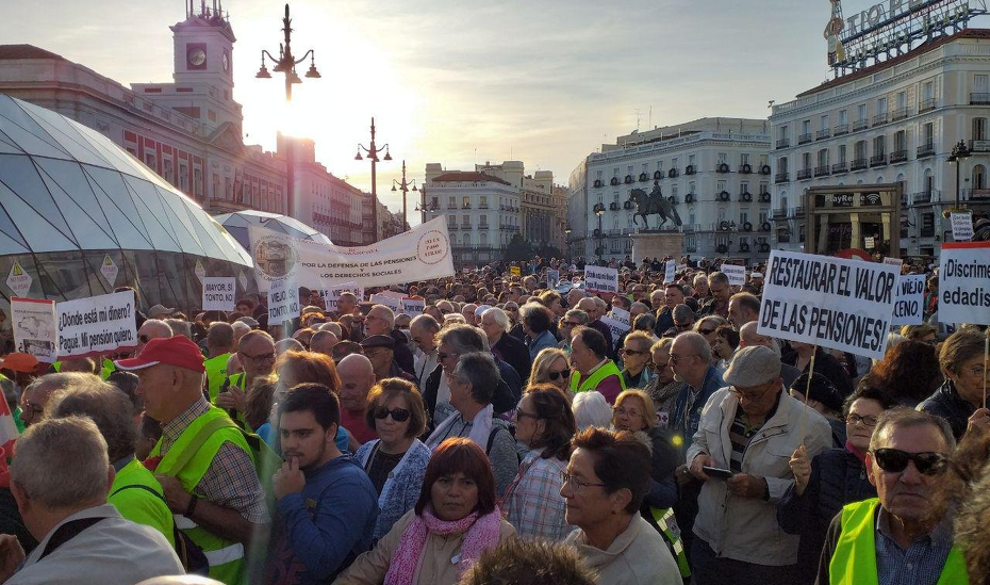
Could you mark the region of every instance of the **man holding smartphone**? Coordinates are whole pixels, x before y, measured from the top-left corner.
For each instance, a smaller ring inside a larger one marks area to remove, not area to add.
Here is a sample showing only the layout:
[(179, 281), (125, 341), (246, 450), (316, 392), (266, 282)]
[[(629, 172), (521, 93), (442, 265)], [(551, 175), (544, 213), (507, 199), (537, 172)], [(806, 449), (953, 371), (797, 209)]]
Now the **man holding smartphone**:
[(799, 537), (784, 534), (776, 521), (776, 503), (794, 482), (788, 462), (793, 449), (804, 444), (811, 458), (831, 445), (831, 428), (822, 416), (782, 391), (780, 360), (776, 353), (764, 346), (751, 346), (737, 352), (723, 377), (728, 386), (713, 394), (702, 412), (700, 424), (687, 453), (691, 474), (705, 482), (699, 498), (699, 512), (693, 528), (695, 537), (690, 554), (694, 583), (704, 585), (733, 582), (739, 585), (782, 585), (793, 583), (791, 568), (796, 565)]

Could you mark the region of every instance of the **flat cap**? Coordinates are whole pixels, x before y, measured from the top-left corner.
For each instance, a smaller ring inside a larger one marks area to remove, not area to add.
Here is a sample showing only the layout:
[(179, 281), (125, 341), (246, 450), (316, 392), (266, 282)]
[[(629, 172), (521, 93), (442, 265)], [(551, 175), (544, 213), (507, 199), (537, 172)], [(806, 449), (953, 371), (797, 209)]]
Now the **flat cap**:
[(723, 376), (724, 381), (729, 385), (739, 388), (748, 388), (757, 386), (780, 378), (781, 364), (780, 358), (770, 348), (763, 346), (749, 346), (737, 351)]
[(361, 347), (364, 348), (385, 347), (389, 349), (394, 349), (395, 341), (392, 337), (384, 335), (372, 335), (360, 342)]

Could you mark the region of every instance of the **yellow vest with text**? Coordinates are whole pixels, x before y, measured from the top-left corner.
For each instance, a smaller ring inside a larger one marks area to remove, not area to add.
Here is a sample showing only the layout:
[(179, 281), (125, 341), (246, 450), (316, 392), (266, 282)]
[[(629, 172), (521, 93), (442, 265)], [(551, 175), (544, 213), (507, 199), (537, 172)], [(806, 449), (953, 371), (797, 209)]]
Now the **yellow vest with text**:
[(576, 370), (572, 371), (570, 381), (570, 390), (575, 393), (595, 390), (600, 382), (609, 376), (614, 375), (618, 377), (622, 389), (625, 390), (625, 382), (619, 370), (613, 361), (609, 360), (600, 367), (579, 385), (581, 374)]
[[(878, 585), (879, 581), (877, 570), (875, 533), (876, 527), (876, 509), (880, 501), (875, 498), (846, 505), (841, 512), (841, 530), (832, 558), (829, 563), (829, 585)], [(961, 551), (954, 545), (950, 551), (944, 565), (937, 585), (968, 585), (969, 581), (965, 562)]]
[(225, 353), (213, 358), (208, 359), (204, 361), (208, 381), (209, 399), (211, 404), (215, 404), (216, 398), (227, 377), (227, 363), (231, 355), (230, 353)]
[[(212, 406), (208, 411), (194, 420), (179, 436), (155, 469), (155, 473), (176, 477), (186, 492), (193, 493), (212, 463), (222, 445), (229, 442), (246, 452), (254, 462), (254, 455), (240, 429), (229, 425), (229, 417), (225, 411)], [(240, 585), (243, 581), (245, 567), (244, 558), (245, 550), (243, 544), (223, 538), (208, 531), (182, 515), (175, 514), (175, 525), (201, 548), (209, 563), (209, 576), (228, 585)], [(188, 454), (189, 447), (197, 442), (197, 436), (205, 427), (215, 425), (214, 420), (226, 419), (224, 424), (212, 431), (195, 453)], [(160, 456), (161, 444), (159, 440), (149, 457)]]

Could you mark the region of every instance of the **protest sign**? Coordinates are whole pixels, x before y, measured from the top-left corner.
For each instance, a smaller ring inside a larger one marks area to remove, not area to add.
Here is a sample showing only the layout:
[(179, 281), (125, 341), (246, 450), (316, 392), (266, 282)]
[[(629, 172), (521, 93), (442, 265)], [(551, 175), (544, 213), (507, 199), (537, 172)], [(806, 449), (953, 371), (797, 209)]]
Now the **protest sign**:
[(768, 261), (757, 331), (762, 335), (818, 345), (880, 360), (884, 357), (899, 271), (894, 266), (793, 252), (773, 251)]
[(883, 259), (883, 263), (886, 264), (899, 267), (903, 265), (903, 260), (898, 258), (884, 257)]
[(611, 332), (612, 342), (613, 346), (621, 338), (624, 333), (628, 332), (631, 328), (628, 323), (623, 323), (615, 319), (608, 317), (601, 317), (600, 321), (609, 327)]
[(129, 290), (121, 292), (56, 303), (56, 321), (58, 328), (58, 359), (94, 357), (102, 353), (133, 348), (137, 346), (134, 291)]
[(630, 326), (630, 312), (623, 309), (619, 307), (612, 307), (610, 314), (611, 318), (615, 319), (615, 320)]
[(585, 289), (589, 291), (600, 292), (618, 292), (618, 273), (616, 269), (612, 268), (589, 265), (585, 265)]
[(337, 311), (337, 302), (341, 293), (348, 291), (354, 294), (359, 303), (364, 297), (364, 288), (353, 282), (347, 282), (320, 289), (320, 295), (323, 299), (327, 311)]
[(959, 242), (966, 242), (971, 241), (974, 235), (972, 212), (968, 211), (963, 211), (959, 212), (952, 212), (950, 215), (952, 230), (952, 236), (954, 241)]
[(10, 302), (12, 327), (16, 351), (32, 355), (41, 362), (52, 363), (57, 360), (58, 331), (55, 310), (55, 302), (51, 300), (44, 300), (13, 297)]
[(447, 277), (455, 274), (445, 220), (440, 216), (411, 230), (368, 246), (360, 247), (344, 247), (303, 240), (252, 225), (248, 228), (257, 283), (260, 291), (267, 291), (270, 282), (290, 275), (295, 285), (315, 289), (321, 289), (333, 284), (352, 281), (364, 287), (381, 286)]
[(397, 313), (400, 312), (402, 297), (397, 298), (389, 295), (379, 293), (371, 295), (370, 301), (375, 304), (383, 305), (390, 308), (393, 312)]
[(281, 325), (285, 322), (300, 316), (300, 307), (297, 284), (287, 277), (271, 281), (268, 294), (269, 310), (269, 326)]
[(414, 318), (424, 313), (425, 307), (425, 299), (410, 297), (404, 297), (401, 302), (401, 312), (406, 314), (413, 318)]
[(510, 275), (515, 276), (521, 276), (521, 268), (518, 266), (510, 266)]
[(744, 266), (741, 266), (723, 263), (720, 270), (728, 277), (729, 285), (732, 286), (741, 286), (745, 284), (746, 270)]
[(891, 325), (916, 325), (923, 323), (923, 313), (924, 303), (923, 296), (926, 282), (925, 275), (902, 275), (898, 282)]
[(990, 242), (942, 243), (940, 257), (938, 318), (940, 322), (949, 324), (960, 323), (980, 324), (985, 325), (990, 324)]
[(211, 310), (231, 311), (235, 310), (236, 296), (236, 277), (204, 277), (203, 282), (202, 310), (206, 311)]
[(548, 269), (546, 273), (547, 287), (549, 289), (553, 289), (557, 287), (560, 281), (560, 274), (559, 270)]
[(676, 267), (676, 271), (678, 272), (682, 272), (688, 269), (688, 265), (686, 264), (681, 263), (683, 264), (677, 264)]
[(675, 263), (673, 260), (665, 262), (665, 274), (663, 283), (666, 284), (670, 283), (675, 282)]

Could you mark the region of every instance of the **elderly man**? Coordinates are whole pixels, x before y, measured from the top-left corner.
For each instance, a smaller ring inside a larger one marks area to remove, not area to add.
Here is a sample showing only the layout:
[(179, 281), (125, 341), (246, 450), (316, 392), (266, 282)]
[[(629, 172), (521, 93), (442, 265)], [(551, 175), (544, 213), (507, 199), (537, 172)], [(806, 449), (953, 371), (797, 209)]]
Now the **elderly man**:
[[(663, 305), (657, 312), (657, 323), (655, 331), (658, 337), (663, 335), (666, 331), (674, 327), (673, 310), (678, 306), (684, 304), (685, 300), (685, 293), (682, 285), (675, 283), (669, 283), (664, 287), (663, 298)], [(655, 294), (660, 291), (654, 291)], [(651, 297), (651, 300), (657, 300)]]
[(580, 300), (588, 296), (586, 292), (577, 288), (573, 288), (568, 291), (566, 298), (567, 302), (567, 306), (573, 308), (577, 308), (577, 304), (581, 301)]
[(411, 375), (415, 373), (413, 354), (408, 346), (408, 341), (403, 333), (394, 328), (395, 318), (394, 312), (390, 308), (383, 305), (374, 305), (365, 318), (365, 337), (380, 335), (391, 337), (394, 341), (393, 351), (395, 361), (401, 369)]
[(605, 355), (608, 343), (602, 335), (589, 327), (578, 327), (572, 331), (570, 362), (572, 366), (570, 381), (571, 392), (599, 391), (612, 405), (620, 393), (625, 390), (625, 384), (621, 373), (615, 363)]
[(739, 331), (743, 325), (751, 322), (755, 322), (759, 319), (760, 305), (760, 299), (751, 293), (740, 292), (730, 297), (728, 308), (728, 319), (734, 328)]
[(160, 338), (169, 338), (173, 336), (173, 332), (169, 325), (162, 320), (148, 318), (141, 326), (138, 330), (138, 342), (135, 351), (135, 355), (139, 354), (146, 344), (153, 339)]
[(687, 304), (680, 304), (675, 306), (672, 312), (673, 323), (673, 327), (665, 332), (663, 336), (672, 337), (685, 331), (689, 331), (693, 328), (696, 318), (695, 313)]
[[(739, 349), (746, 347), (758, 345), (768, 347), (780, 357), (780, 346), (773, 338), (757, 333), (758, 325), (755, 321), (744, 324), (740, 329), (740, 334)], [(788, 364), (781, 363), (781, 375), (783, 382), (785, 388), (791, 388), (795, 380), (803, 373), (795, 367)]]
[(473, 326), (477, 326), (479, 325), (477, 317), (476, 312), (478, 305), (473, 303), (470, 303), (463, 306), (461, 313), (464, 318), (466, 323)]
[[(249, 445), (244, 432), (231, 421), (225, 411), (212, 406), (202, 394), (203, 359), (198, 347), (186, 338), (180, 337), (152, 340), (138, 357), (116, 361), (118, 369), (136, 372), (140, 379), (136, 394), (145, 400), (146, 415), (162, 423), (162, 436), (150, 455), (156, 475), (164, 490), (166, 501), (176, 518), (178, 527), (203, 550), (210, 562), (209, 576), (229, 585), (241, 584), (246, 574), (244, 545), (249, 544), (254, 535), (268, 529), (269, 515), (263, 490), (254, 466), (256, 454)], [(195, 440), (206, 427), (217, 427), (203, 442)]]
[(393, 338), (383, 335), (376, 335), (367, 338), (360, 343), (363, 353), (371, 362), (377, 379), (381, 380), (386, 378), (397, 377), (414, 382), (414, 377), (401, 369), (397, 364), (394, 357), (396, 344)]
[(69, 387), (78, 378), (74, 377), (79, 373), (68, 372), (48, 374), (37, 378), (22, 391), (20, 405), (20, 417), (26, 428), (41, 421), (49, 401), (54, 393)]
[(365, 419), (368, 393), (377, 381), (372, 361), (368, 357), (359, 354), (352, 354), (343, 358), (337, 365), (337, 372), (341, 379), (340, 396), (340, 425), (344, 427), (355, 440), (357, 446), (377, 438), (375, 431), (369, 428)]
[(952, 430), (944, 419), (928, 413), (905, 408), (896, 408), (882, 413), (874, 430), (865, 462), (868, 479), (877, 489), (878, 498), (848, 504), (832, 521), (821, 558), (817, 583), (821, 585), (847, 583), (911, 583), (964, 585), (969, 582), (963, 554), (953, 543), (953, 519), (939, 495), (945, 488), (949, 457), (956, 445)]
[(271, 336), (266, 331), (256, 330), (248, 333), (239, 340), (236, 356), (244, 372), (228, 375), (220, 389), (214, 404), (222, 408), (243, 413), (246, 406), (246, 394), (256, 378), (272, 375), (277, 354), (275, 344)]
[(312, 336), (310, 343), (310, 351), (317, 353), (321, 353), (325, 355), (332, 356), (332, 348), (339, 340), (337, 336), (334, 332), (327, 330), (319, 330)]
[(578, 309), (571, 309), (566, 312), (564, 318), (561, 319), (559, 328), (561, 340), (558, 344), (558, 348), (562, 349), (569, 354), (572, 352), (571, 343), (571, 336), (575, 327), (586, 326), (590, 323), (590, 318), (587, 313)]
[(215, 322), (210, 325), (207, 335), (206, 343), (208, 352), (208, 358), (204, 363), (206, 370), (210, 401), (214, 402), (227, 376), (227, 363), (234, 349), (234, 330), (231, 325), (223, 322)]
[(710, 275), (708, 279), (711, 299), (702, 306), (698, 313), (700, 317), (712, 315), (716, 315), (728, 319), (728, 306), (731, 293), (728, 278), (723, 272), (715, 272)]
[(337, 306), (338, 321), (340, 316), (345, 315), (353, 315), (357, 307), (358, 300), (354, 293), (349, 291), (342, 291), (338, 297)]
[(451, 405), (453, 410), (449, 416), (439, 422), (424, 444), (434, 451), (445, 439), (452, 437), (468, 437), (484, 449), (489, 458), (495, 479), (497, 496), (501, 497), (512, 482), (519, 468), (519, 460), (515, 448), (515, 441), (505, 421), (494, 416), (494, 409), (491, 403), (500, 379), (499, 371), (491, 354), (486, 351), (461, 355), (448, 378)]
[(492, 353), (514, 368), (522, 381), (529, 380), (531, 368), (531, 357), (526, 344), (507, 333), (511, 328), (511, 323), (508, 316), (503, 310), (496, 307), (486, 310), (481, 316), (481, 328), (484, 332), (489, 343)]
[(615, 358), (614, 346), (612, 342), (611, 329), (600, 320), (599, 308), (593, 297), (586, 297), (579, 301), (577, 308), (587, 313), (589, 317), (589, 322), (586, 326), (600, 333), (606, 341), (606, 351), (605, 355), (610, 359)]
[(698, 502), (699, 510), (693, 529), (695, 536), (691, 551), (693, 578), (698, 585), (719, 585), (730, 582), (748, 585), (792, 585), (800, 536), (785, 535), (776, 520), (776, 504), (794, 483), (787, 453), (803, 445), (811, 459), (831, 445), (831, 430), (824, 418), (787, 394), (780, 378), (780, 358), (769, 348), (756, 346), (737, 351), (723, 377), (730, 386), (713, 394), (704, 408), (699, 429), (687, 454), (691, 474), (704, 482)]
[(419, 351), (414, 365), (416, 382), (420, 389), (425, 389), (427, 380), (438, 364), (437, 353), (436, 337), (440, 330), (440, 325), (431, 315), (423, 314), (413, 319), (410, 324), (410, 333), (412, 341)]
[(115, 475), (109, 461), (107, 444), (94, 423), (86, 417), (69, 417), (49, 420), (34, 425), (18, 440), (17, 453), (10, 470), (11, 490), (25, 525), (40, 543), (27, 557), (13, 535), (0, 535), (0, 581), (8, 585), (38, 585), (48, 583), (70, 583), (82, 585), (102, 585), (109, 582), (134, 583), (153, 577), (185, 573), (183, 567), (166, 538), (151, 528), (125, 520), (115, 508), (107, 503), (107, 493)]

